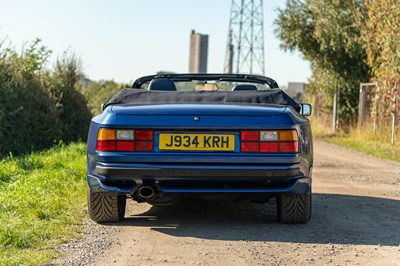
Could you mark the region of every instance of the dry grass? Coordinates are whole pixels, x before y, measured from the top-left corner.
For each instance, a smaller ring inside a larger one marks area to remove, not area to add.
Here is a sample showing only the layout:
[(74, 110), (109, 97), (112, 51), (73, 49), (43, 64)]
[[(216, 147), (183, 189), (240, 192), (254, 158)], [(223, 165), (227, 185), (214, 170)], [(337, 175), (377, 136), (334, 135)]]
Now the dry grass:
[(368, 154), (378, 157), (391, 160), (398, 161), (400, 162), (400, 126), (396, 126), (395, 144), (391, 145), (391, 128), (388, 126), (382, 126), (374, 130), (373, 125), (366, 125), (362, 128), (359, 129), (355, 127), (350, 128), (346, 133), (341, 130), (335, 133), (333, 132), (331, 122), (328, 117), (325, 119), (321, 117), (313, 117), (311, 120), (314, 137), (323, 139), (323, 140), (343, 146)]

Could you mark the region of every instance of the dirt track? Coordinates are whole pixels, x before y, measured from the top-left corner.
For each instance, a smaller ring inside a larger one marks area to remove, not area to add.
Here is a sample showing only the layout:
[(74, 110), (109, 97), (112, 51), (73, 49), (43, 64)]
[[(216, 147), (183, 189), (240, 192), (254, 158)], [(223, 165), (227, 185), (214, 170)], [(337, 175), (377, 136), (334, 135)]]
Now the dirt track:
[[(277, 223), (275, 216), (275, 206), (242, 202), (223, 202), (191, 201), (172, 207), (156, 208), (149, 205), (129, 202), (125, 222), (106, 226), (94, 225), (90, 231), (89, 237), (67, 249), (67, 257), (57, 262), (65, 264), (120, 265), (325, 265), (400, 265), (400, 164), (378, 159), (322, 142), (315, 142), (315, 161), (313, 187), (313, 213), (311, 223), (304, 225), (287, 225)], [(96, 231), (103, 233), (100, 237), (96, 237)], [(100, 238), (103, 244), (96, 244)]]

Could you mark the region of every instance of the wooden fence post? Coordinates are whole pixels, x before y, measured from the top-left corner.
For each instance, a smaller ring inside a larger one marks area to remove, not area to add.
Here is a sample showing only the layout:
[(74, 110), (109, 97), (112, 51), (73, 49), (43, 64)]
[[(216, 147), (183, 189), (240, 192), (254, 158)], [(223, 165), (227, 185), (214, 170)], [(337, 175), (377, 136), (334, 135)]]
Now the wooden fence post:
[(333, 110), (332, 125), (332, 129), (334, 133), (336, 132), (337, 128), (338, 110), (338, 93), (336, 88), (334, 95), (333, 102)]
[(392, 113), (392, 125), (391, 140), (391, 144), (394, 145), (395, 141), (395, 132), (396, 120), (396, 116), (397, 100), (397, 96), (395, 93), (394, 98), (394, 109)]

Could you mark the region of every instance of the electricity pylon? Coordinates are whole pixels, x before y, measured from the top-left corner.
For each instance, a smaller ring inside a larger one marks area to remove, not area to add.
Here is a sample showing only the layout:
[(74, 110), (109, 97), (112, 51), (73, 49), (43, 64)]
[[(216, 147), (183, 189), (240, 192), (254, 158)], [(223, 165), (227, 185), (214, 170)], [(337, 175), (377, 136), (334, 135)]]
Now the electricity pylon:
[(226, 53), (224, 71), (226, 73), (259, 74), (264, 75), (265, 69), (264, 34), (263, 9), (263, 0), (232, 0)]

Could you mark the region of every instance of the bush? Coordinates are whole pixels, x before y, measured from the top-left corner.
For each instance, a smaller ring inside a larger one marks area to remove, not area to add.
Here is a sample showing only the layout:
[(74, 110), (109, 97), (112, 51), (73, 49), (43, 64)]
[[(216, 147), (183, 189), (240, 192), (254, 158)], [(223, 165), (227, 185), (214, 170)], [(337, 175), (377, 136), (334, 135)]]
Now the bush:
[(0, 122), (1, 126), (0, 131), (0, 156), (10, 153), (18, 154), (24, 152), (28, 152), (33, 149), (40, 149), (48, 147), (52, 145), (54, 141), (60, 139), (60, 130), (58, 125), (57, 112), (54, 103), (48, 96), (46, 91), (40, 82), (45, 78), (45, 74), (41, 70), (43, 66), (42, 60), (48, 56), (49, 51), (40, 46), (37, 40), (25, 51), (20, 55), (9, 49), (5, 49), (1, 51), (0, 68)]
[(80, 90), (86, 98), (88, 102), (88, 106), (93, 116), (97, 115), (101, 113), (101, 105), (107, 102), (109, 99), (123, 88), (131, 87), (127, 84), (119, 84), (112, 80), (105, 80), (97, 82), (92, 81), (86, 82), (85, 86), (81, 86)]
[(61, 129), (62, 133), (61, 139), (66, 142), (82, 140), (86, 140), (89, 125), (91, 117), (91, 114), (87, 106), (88, 104), (86, 99), (78, 90), (78, 86), (79, 82), (83, 76), (80, 67), (80, 60), (73, 54), (71, 55), (65, 54), (62, 58), (58, 59), (55, 66), (55, 70), (50, 81), (49, 89), (56, 103), (56, 107), (59, 114), (59, 120), (62, 125)]
[(82, 75), (78, 67), (79, 62), (75, 57), (66, 55), (58, 61), (54, 72), (44, 69), (51, 51), (41, 44), (38, 38), (19, 54), (13, 49), (3, 47), (5, 42), (0, 44), (0, 158), (10, 153), (21, 154), (50, 147), (60, 141), (68, 142), (86, 138), (90, 115), (85, 99), (77, 90), (77, 83)]

